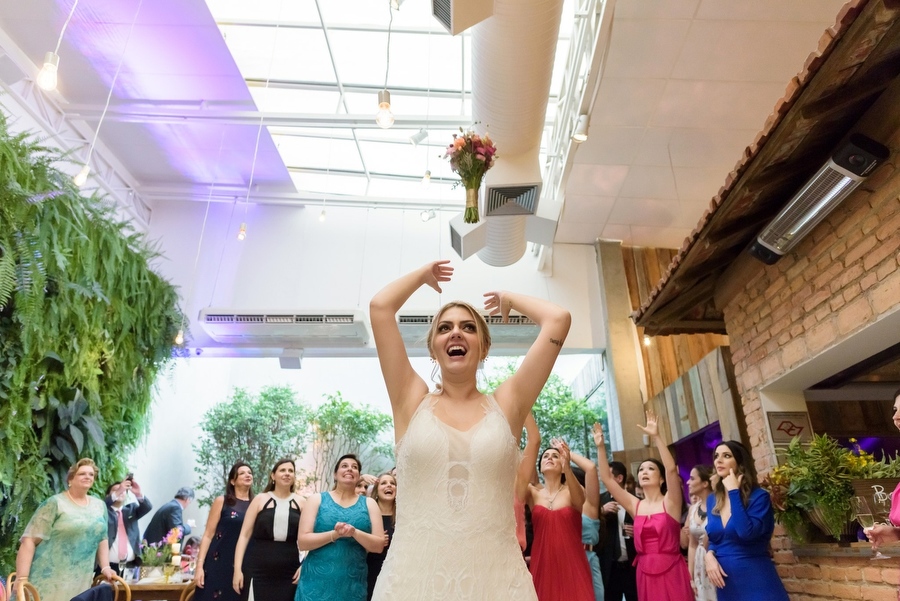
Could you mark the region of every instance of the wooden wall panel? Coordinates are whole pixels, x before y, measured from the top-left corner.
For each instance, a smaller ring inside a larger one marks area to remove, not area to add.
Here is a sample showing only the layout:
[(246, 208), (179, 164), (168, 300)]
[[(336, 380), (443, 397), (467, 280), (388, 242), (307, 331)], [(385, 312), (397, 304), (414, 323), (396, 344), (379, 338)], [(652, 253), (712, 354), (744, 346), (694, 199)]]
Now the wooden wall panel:
[[(728, 336), (714, 334), (702, 334), (651, 337), (649, 346), (643, 344), (644, 330), (638, 326), (637, 333), (640, 344), (643, 367), (643, 376), (648, 398), (653, 398), (683, 375), (716, 347), (728, 345)], [(629, 296), (633, 310), (637, 310), (660, 280), (677, 251), (670, 249), (663, 249), (623, 246), (622, 251)]]

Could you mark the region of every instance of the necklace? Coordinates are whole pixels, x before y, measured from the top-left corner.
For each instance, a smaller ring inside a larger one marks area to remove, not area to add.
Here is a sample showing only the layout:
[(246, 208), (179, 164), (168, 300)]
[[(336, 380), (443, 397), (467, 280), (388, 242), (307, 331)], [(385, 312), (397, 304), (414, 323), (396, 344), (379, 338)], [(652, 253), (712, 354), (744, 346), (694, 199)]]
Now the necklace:
[(553, 510), (553, 504), (560, 491), (564, 488), (561, 485), (554, 494), (551, 498), (549, 493), (550, 492), (545, 489), (547, 496), (550, 497), (549, 500), (548, 505), (549, 503), (549, 509)]
[(87, 507), (90, 503), (89, 499), (85, 498), (85, 502), (83, 503), (78, 502), (71, 494), (69, 490), (65, 490), (66, 494), (71, 501), (75, 504), (82, 507)]

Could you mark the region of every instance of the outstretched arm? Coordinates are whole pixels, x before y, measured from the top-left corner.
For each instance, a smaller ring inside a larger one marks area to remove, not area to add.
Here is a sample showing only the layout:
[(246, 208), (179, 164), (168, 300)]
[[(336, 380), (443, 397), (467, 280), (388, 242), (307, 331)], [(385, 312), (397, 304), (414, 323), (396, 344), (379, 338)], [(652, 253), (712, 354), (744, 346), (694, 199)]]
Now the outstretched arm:
[(584, 489), (585, 501), (582, 511), (589, 519), (599, 519), (599, 479), (596, 464), (578, 453), (572, 452), (571, 457), (573, 462), (585, 472), (585, 485)]
[(454, 269), (448, 265), (449, 261), (436, 261), (427, 264), (389, 284), (375, 295), (370, 302), (370, 317), (377, 353), (394, 414), (395, 436), (399, 441), (405, 431), (416, 405), (415, 401), (421, 400), (428, 390), (426, 383), (417, 375), (410, 363), (396, 320), (396, 314), (413, 293), (423, 285), (427, 285), (441, 293), (440, 283), (449, 281)]
[(524, 426), (526, 431), (526, 444), (521, 461), (517, 470), (515, 489), (516, 498), (524, 504), (528, 498), (528, 486), (531, 481), (536, 468), (537, 457), (540, 449), (541, 437), (538, 427), (531, 412), (526, 417)]
[(652, 411), (646, 411), (646, 426), (637, 426), (654, 441), (656, 447), (660, 454), (662, 462), (666, 470), (665, 478), (667, 487), (667, 492), (665, 496), (666, 507), (669, 514), (676, 520), (680, 520), (683, 504), (683, 497), (680, 476), (674, 459), (659, 431), (657, 415)]
[(602, 427), (598, 422), (593, 425), (592, 432), (598, 455), (599, 477), (618, 504), (625, 508), (626, 511), (629, 515), (634, 516), (637, 508), (638, 499), (622, 487), (614, 478), (609, 465), (606, 452), (604, 436), (602, 431)]
[(500, 314), (505, 322), (508, 318), (509, 312), (513, 309), (540, 325), (540, 331), (535, 341), (527, 352), (518, 370), (498, 387), (494, 396), (505, 413), (513, 431), (518, 431), (535, 402), (538, 395), (546, 383), (556, 359), (560, 352), (571, 325), (571, 316), (568, 311), (548, 301), (520, 294), (503, 291), (485, 293), (485, 308), (493, 315)]

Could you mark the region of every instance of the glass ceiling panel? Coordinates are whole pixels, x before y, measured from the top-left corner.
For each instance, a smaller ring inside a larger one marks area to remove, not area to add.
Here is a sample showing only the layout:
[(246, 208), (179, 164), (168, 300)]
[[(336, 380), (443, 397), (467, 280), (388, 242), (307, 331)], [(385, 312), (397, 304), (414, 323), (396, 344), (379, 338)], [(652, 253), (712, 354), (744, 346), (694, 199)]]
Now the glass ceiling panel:
[[(457, 206), (464, 197), (462, 190), (450, 190), (450, 184), (458, 180), (442, 157), (456, 130), (471, 125), (471, 37), (467, 32), (451, 37), (431, 15), (431, 2), (405, 1), (399, 11), (389, 11), (387, 0), (206, 0), (261, 112), (319, 115), (325, 121), (268, 128), (301, 196), (318, 195), (345, 199), (347, 204), (407, 204)], [(542, 140), (542, 155), (546, 154), (558, 109), (555, 97), (561, 88), (574, 16), (574, 0), (565, 0), (547, 113), (547, 123)], [(374, 126), (378, 91), (385, 85), (389, 25), (391, 29), (387, 88), (391, 93), (392, 111), (398, 120), (407, 120), (385, 131)], [(427, 129), (428, 138), (416, 147), (408, 139), (421, 128)], [(352, 129), (345, 116), (372, 118)], [(425, 188), (420, 181), (426, 169), (432, 171), (432, 184)]]

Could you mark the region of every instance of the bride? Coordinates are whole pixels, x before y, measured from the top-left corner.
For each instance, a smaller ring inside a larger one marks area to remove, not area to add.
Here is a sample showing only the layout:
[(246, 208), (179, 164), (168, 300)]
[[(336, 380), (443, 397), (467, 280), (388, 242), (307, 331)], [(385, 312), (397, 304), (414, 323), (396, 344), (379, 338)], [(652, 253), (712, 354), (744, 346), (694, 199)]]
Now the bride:
[(392, 406), (394, 420), (398, 477), (404, 489), (397, 501), (397, 524), (391, 548), (375, 588), (373, 600), (536, 600), (533, 584), (517, 543), (513, 511), (513, 487), (519, 455), (518, 442), (525, 419), (547, 379), (568, 332), (571, 320), (569, 312), (547, 301), (509, 292), (485, 293), (485, 310), (506, 320), (513, 309), (539, 324), (541, 330), (516, 373), (503, 382), (491, 396), (481, 393), (476, 386), (476, 370), (490, 349), (490, 334), (484, 319), (472, 306), (459, 301), (446, 304), (433, 319), (426, 346), (441, 376), (434, 392), (412, 369), (395, 315), (413, 293), (425, 284), (441, 293), (441, 283), (449, 281), (454, 269), (445, 260), (428, 264), (396, 280), (375, 295), (370, 304), (370, 316), (380, 364)]

